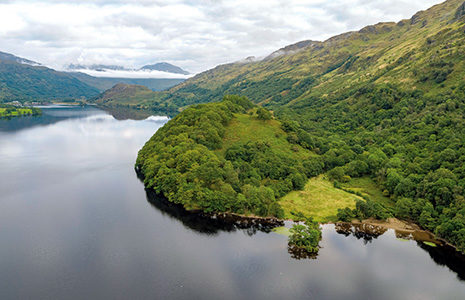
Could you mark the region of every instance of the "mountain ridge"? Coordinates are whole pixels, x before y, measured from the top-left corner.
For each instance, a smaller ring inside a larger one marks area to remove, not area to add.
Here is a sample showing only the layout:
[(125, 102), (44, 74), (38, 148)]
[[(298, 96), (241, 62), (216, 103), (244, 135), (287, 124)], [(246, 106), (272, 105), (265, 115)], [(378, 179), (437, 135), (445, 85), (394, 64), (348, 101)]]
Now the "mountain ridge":
[(160, 62), (158, 63), (145, 65), (139, 68), (131, 68), (123, 66), (117, 65), (94, 64), (90, 65), (74, 64), (69, 64), (65, 69), (72, 71), (78, 71), (89, 70), (102, 72), (111, 71), (159, 71), (168, 73), (185, 75), (189, 75), (190, 73), (179, 67), (175, 65), (165, 62)]
[[(390, 216), (412, 221), (456, 246), (460, 251), (465, 252), (465, 46), (464, 0), (449, 0), (396, 23), (380, 23), (330, 38), (315, 47), (304, 47), (299, 51), (266, 60), (225, 64), (199, 74), (167, 91), (149, 94), (139, 99), (154, 109), (162, 108), (185, 112), (185, 108), (197, 103), (218, 102), (225, 94), (236, 94), (249, 97), (254, 102), (271, 109), (289, 134), (289, 141), (297, 145), (304, 145), (321, 159), (325, 175), (338, 187), (355, 179), (365, 178), (373, 182), (380, 194), (394, 201), (392, 209), (384, 209), (372, 201), (370, 195), (361, 194), (367, 202), (357, 202), (355, 209), (341, 207), (337, 217), (342, 220), (375, 218), (384, 219)], [(350, 191), (358, 195), (356, 190)]]
[(153, 64), (149, 65), (145, 65), (138, 70), (153, 70), (165, 72), (172, 73), (176, 74), (189, 75), (190, 73), (179, 67), (169, 63), (165, 62), (161, 62)]
[(0, 60), (0, 102), (9, 102), (13, 101), (26, 102), (44, 102), (83, 99), (88, 99), (96, 96), (100, 92), (95, 88), (90, 86), (82, 82), (66, 73), (57, 71), (40, 65), (32, 65), (14, 60)]

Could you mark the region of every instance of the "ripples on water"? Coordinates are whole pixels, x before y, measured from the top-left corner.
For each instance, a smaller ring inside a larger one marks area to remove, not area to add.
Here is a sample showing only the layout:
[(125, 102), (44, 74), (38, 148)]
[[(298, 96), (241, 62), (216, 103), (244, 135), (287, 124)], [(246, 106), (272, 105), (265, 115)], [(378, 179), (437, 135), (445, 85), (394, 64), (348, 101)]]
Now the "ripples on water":
[(206, 299), (443, 299), (464, 299), (465, 290), (463, 257), (442, 248), (433, 248), (414, 241), (399, 241), (392, 230), (369, 236), (356, 231), (343, 233), (333, 225), (324, 225), (322, 247), (317, 259), (295, 260), (288, 253), (286, 238), (261, 227), (244, 228), (188, 213), (145, 190), (133, 169), (137, 152), (153, 133), (168, 120), (164, 117), (152, 117), (140, 121), (126, 120), (119, 121), (107, 113), (95, 108), (56, 108), (45, 108), (43, 116), (19, 118), (0, 122), (0, 299), (94, 299), (99, 298), (122, 299)]

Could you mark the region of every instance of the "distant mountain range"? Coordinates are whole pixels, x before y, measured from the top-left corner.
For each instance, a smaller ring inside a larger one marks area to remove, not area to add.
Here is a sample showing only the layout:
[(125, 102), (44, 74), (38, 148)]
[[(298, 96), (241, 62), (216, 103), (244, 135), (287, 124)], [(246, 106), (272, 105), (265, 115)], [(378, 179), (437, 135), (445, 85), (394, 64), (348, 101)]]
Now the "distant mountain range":
[(102, 72), (113, 71), (157, 71), (175, 74), (189, 75), (189, 72), (179, 67), (169, 63), (165, 62), (161, 62), (154, 64), (146, 65), (140, 68), (130, 68), (122, 66), (114, 65), (92, 64), (94, 65), (71, 64), (67, 66), (67, 69), (73, 71), (77, 71), (75, 70), (82, 71), (89, 70)]
[(148, 70), (153, 71), (153, 70), (165, 72), (178, 74), (189, 75), (190, 73), (177, 66), (164, 62), (160, 62), (162, 63), (155, 63), (157, 64), (143, 66), (140, 70)]
[(118, 71), (132, 71), (121, 66), (103, 65), (93, 65), (88, 67), (80, 65), (70, 65), (71, 72), (63, 72), (54, 70), (34, 61), (23, 58), (4, 52), (0, 52), (0, 103), (13, 101), (28, 102), (60, 101), (82, 99), (91, 99), (95, 97), (100, 93), (120, 83), (133, 84), (146, 87), (148, 90), (159, 91), (169, 88), (184, 81), (184, 78), (173, 78), (173, 75), (169, 76), (169, 74), (180, 74), (185, 76), (187, 72), (176, 66), (164, 63), (142, 67), (139, 73), (143, 73), (149, 70), (154, 70), (168, 73), (167, 78), (134, 78), (113, 78), (110, 71), (107, 77), (96, 77), (80, 72), (74, 71), (79, 69), (94, 70), (104, 72), (107, 70)]
[(95, 64), (91, 65), (74, 64), (70, 64), (67, 66), (67, 70), (73, 71), (80, 70), (93, 70), (97, 71), (114, 70), (122, 70), (120, 71), (127, 70), (132, 70), (122, 66), (114, 65)]
[(102, 92), (112, 88), (114, 86), (121, 83), (134, 85), (143, 86), (153, 91), (162, 91), (169, 88), (174, 86), (184, 81), (184, 79), (180, 78), (124, 78), (102, 77), (97, 77), (89, 75), (85, 73), (79, 72), (67, 72), (72, 76), (85, 83), (97, 89)]

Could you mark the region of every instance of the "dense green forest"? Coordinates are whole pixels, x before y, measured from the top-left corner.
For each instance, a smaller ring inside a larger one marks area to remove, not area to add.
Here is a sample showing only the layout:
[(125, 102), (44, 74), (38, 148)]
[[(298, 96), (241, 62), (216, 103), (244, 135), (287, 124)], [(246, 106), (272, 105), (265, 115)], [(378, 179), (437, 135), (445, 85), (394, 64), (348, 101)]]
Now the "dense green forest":
[(178, 110), (164, 102), (156, 102), (158, 101), (156, 97), (153, 96), (158, 94), (145, 86), (141, 85), (132, 85), (123, 83), (119, 83), (102, 93), (97, 97), (92, 99), (91, 101), (99, 106), (112, 108), (123, 109), (150, 110), (157, 111), (155, 112), (171, 115), (177, 114)]
[(20, 116), (26, 116), (30, 115), (32, 116), (39, 115), (43, 112), (38, 108), (32, 107), (17, 107), (10, 105), (0, 104), (0, 118), (6, 118)]
[(236, 131), (239, 123), (252, 120), (265, 128), (274, 128), (276, 121), (271, 120), (271, 113), (261, 108), (257, 108), (245, 97), (225, 96), (222, 102), (194, 106), (187, 109), (177, 116), (156, 132), (139, 153), (136, 165), (137, 170), (144, 176), (144, 182), (147, 187), (165, 195), (170, 201), (181, 204), (188, 209), (199, 209), (209, 212), (232, 212), (250, 215), (283, 217), (283, 211), (278, 202), (278, 198), (295, 189), (302, 189), (314, 169), (318, 173), (321, 169), (308, 150), (291, 143), (287, 139), (294, 139), (280, 130), (273, 131), (273, 138), (260, 138), (260, 130), (255, 131), (253, 138), (228, 139), (228, 130)]
[[(286, 109), (278, 111), (277, 115), (284, 119), (297, 120), (296, 124), (306, 132), (310, 132), (315, 144), (313, 150), (325, 157), (325, 167), (330, 170), (328, 174), (336, 181), (346, 181), (353, 177), (370, 176), (375, 179), (381, 189), (396, 201), (393, 214), (402, 219), (409, 219), (430, 230), (458, 246), (461, 250), (465, 250), (465, 167), (465, 84), (460, 84), (452, 91), (431, 98), (415, 91), (402, 91), (390, 86), (366, 88), (353, 91), (357, 96), (357, 108), (351, 107), (350, 100), (338, 101), (334, 104), (316, 101), (298, 110)], [(374, 217), (383, 218), (390, 215), (381, 209), (369, 209), (361, 217)]]
[[(358, 200), (354, 208), (341, 209), (338, 215), (341, 219), (396, 216), (405, 220), (412, 220), (424, 228), (430, 230), (465, 251), (465, 82), (465, 12), (463, 0), (450, 0), (397, 23), (382, 23), (332, 38), (324, 42), (309, 42), (297, 51), (257, 62), (224, 65), (198, 75), (164, 93), (150, 94), (155, 106), (175, 109), (195, 103), (219, 101), (224, 93), (235, 93), (246, 96), (274, 112), (274, 116), (280, 119), (289, 143), (312, 152), (317, 156), (297, 163), (289, 170), (289, 163), (280, 164), (285, 173), (275, 177), (275, 173), (244, 173), (238, 175), (239, 187), (224, 180), (232, 188), (229, 201), (224, 191), (218, 199), (219, 203), (210, 209), (248, 211), (247, 201), (259, 197), (245, 190), (245, 186), (263, 190), (258, 194), (279, 197), (292, 189), (301, 189), (306, 178), (325, 172), (339, 187), (355, 178), (370, 177), (383, 194), (395, 203), (388, 208), (365, 196)], [(160, 154), (154, 155), (151, 162), (148, 153), (170, 153), (173, 149), (158, 151), (147, 149), (156, 149), (172, 125), (168, 124), (166, 129), (160, 131), (141, 152), (138, 164), (149, 178), (170, 173), (156, 162)], [(247, 153), (256, 151), (267, 159), (270, 150), (262, 145), (242, 145), (226, 152), (224, 170), (237, 170), (237, 159), (253, 166), (256, 156)], [(192, 179), (184, 179), (187, 183), (164, 179), (159, 182), (171, 183), (171, 187), (162, 187), (146, 178), (147, 185), (172, 194), (171, 199), (176, 201), (176, 185), (187, 189)], [(175, 135), (188, 138), (197, 128), (211, 123), (199, 115)], [(208, 134), (221, 141), (222, 129), (233, 117), (220, 118), (218, 129), (208, 129)], [(273, 204), (273, 209), (252, 211), (260, 215), (273, 214), (279, 216), (279, 207)], [(210, 145), (207, 138), (201, 145), (211, 151), (221, 144)], [(196, 186), (215, 186), (212, 182), (192, 184)], [(218, 185), (214, 189), (219, 192), (225, 185)], [(230, 105), (224, 102), (210, 107)], [(193, 110), (208, 109), (201, 105)], [(262, 118), (268, 118), (268, 114), (261, 112)], [(182, 190), (181, 195), (192, 195)], [(187, 108), (188, 114), (196, 115)]]
[(98, 96), (98, 90), (65, 73), (56, 71), (42, 66), (35, 66), (9, 61), (4, 61), (0, 60), (0, 103), (5, 102), (18, 101), (22, 102), (29, 101), (46, 101), (59, 100), (87, 98)]

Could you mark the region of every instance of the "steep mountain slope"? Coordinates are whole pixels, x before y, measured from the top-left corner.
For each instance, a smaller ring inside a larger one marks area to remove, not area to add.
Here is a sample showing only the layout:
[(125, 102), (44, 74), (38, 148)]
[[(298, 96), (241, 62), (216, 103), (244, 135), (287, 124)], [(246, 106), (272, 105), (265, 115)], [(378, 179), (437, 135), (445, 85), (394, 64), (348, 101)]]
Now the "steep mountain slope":
[(0, 56), (0, 102), (19, 101), (44, 101), (74, 99), (95, 97), (98, 93), (98, 90), (63, 72), (59, 72), (42, 66), (37, 66), (34, 62), (11, 55), (3, 55)]
[(0, 60), (3, 61), (7, 61), (25, 64), (36, 66), (40, 65), (39, 63), (13, 55), (8, 53), (2, 52), (0, 52)]
[(357, 32), (350, 32), (331, 38), (324, 42), (307, 41), (279, 50), (262, 61), (221, 65), (211, 70), (204, 72), (165, 92), (150, 96), (156, 98), (160, 100), (175, 108), (201, 102), (219, 101), (224, 94), (241, 94), (250, 97), (253, 101), (267, 105), (291, 105), (317, 97), (337, 97), (338, 93), (370, 84), (385, 84), (389, 83), (424, 91), (430, 95), (454, 86), (462, 80), (465, 69), (463, 57), (464, 53), (463, 46), (465, 39), (462, 6), (463, 0), (449, 0), (426, 11), (417, 13), (410, 19), (395, 23), (382, 23), (366, 27)]
[(465, 252), (465, 26), (465, 4), (463, 0), (449, 0), (398, 23), (382, 23), (334, 37), (326, 41), (305, 43), (295, 51), (284, 51), (275, 57), (257, 62), (227, 64), (200, 74), (167, 91), (147, 95), (153, 108), (178, 109), (194, 103), (219, 101), (224, 94), (238, 94), (248, 96), (255, 102), (270, 107), (281, 120), (291, 142), (306, 147), (322, 157), (327, 175), (339, 186), (350, 183), (355, 178), (371, 178), (385, 197), (390, 197), (395, 203), (390, 212), (374, 202), (357, 202), (355, 209), (341, 210), (337, 217), (346, 220), (353, 218), (385, 218), (391, 215), (414, 221), (424, 228), (435, 232)]
[(157, 93), (142, 85), (132, 85), (120, 83), (102, 93), (91, 101), (101, 106), (115, 108), (121, 107), (137, 109), (143, 109), (148, 110), (156, 106), (157, 108), (157, 112), (162, 112), (168, 114), (177, 114), (177, 109), (171, 107), (165, 102), (157, 98)]

